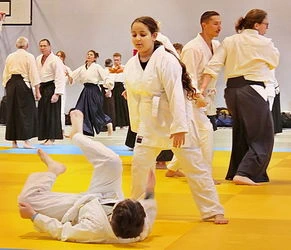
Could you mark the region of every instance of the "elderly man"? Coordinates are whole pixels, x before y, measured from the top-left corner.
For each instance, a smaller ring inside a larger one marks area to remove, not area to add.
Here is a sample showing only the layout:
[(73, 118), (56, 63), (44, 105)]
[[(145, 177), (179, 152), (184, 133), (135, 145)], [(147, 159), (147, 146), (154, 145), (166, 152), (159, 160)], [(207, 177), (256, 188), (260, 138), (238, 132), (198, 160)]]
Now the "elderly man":
[(28, 39), (24, 37), (19, 37), (16, 42), (16, 46), (17, 50), (9, 55), (6, 60), (5, 67), (3, 73), (3, 85), (5, 88), (7, 96), (7, 113), (6, 132), (5, 136), (6, 140), (12, 141), (12, 147), (18, 147), (17, 140), (24, 140), (24, 148), (33, 148), (28, 139), (37, 136), (37, 112), (34, 95), (31, 88), (35, 87), (36, 100), (40, 98), (39, 88), (40, 80), (37, 69), (34, 56), (26, 51), (28, 47)]

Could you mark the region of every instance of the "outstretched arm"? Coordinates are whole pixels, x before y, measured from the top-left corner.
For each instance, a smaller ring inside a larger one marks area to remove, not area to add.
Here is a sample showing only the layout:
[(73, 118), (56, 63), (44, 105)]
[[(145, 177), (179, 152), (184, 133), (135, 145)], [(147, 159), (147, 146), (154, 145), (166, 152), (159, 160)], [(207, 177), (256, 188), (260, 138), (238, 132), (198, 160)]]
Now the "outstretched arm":
[(145, 199), (148, 199), (152, 198), (153, 200), (154, 196), (154, 190), (156, 182), (155, 175), (152, 169), (150, 169), (148, 176), (146, 189), (145, 192)]
[(146, 215), (144, 229), (140, 236), (142, 240), (146, 238), (149, 234), (150, 233), (157, 214), (157, 209), (156, 202), (154, 198), (154, 190), (156, 182), (155, 175), (152, 169), (149, 172), (148, 177), (147, 184), (145, 192), (145, 197), (144, 199), (139, 201), (143, 207), (145, 211)]

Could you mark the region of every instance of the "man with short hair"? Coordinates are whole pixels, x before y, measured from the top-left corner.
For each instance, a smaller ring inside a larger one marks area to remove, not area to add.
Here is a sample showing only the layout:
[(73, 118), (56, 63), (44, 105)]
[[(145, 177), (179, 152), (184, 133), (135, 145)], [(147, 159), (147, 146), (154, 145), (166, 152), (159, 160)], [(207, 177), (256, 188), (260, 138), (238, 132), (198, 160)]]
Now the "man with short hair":
[[(191, 78), (193, 85), (199, 93), (200, 85), (202, 80), (202, 76), (204, 68), (212, 57), (215, 51), (220, 45), (219, 41), (213, 39), (219, 35), (221, 28), (221, 23), (220, 14), (215, 11), (205, 11), (200, 18), (201, 32), (196, 37), (190, 41), (183, 47), (181, 55), (181, 60), (186, 66), (187, 71)], [(193, 112), (194, 116), (198, 116), (200, 119), (195, 119), (198, 123), (202, 152), (209, 165), (212, 166), (213, 152), (213, 130), (217, 129), (215, 117), (216, 113), (215, 97), (216, 95), (216, 80), (213, 80), (208, 86), (205, 98), (208, 103), (207, 108), (200, 108), (194, 107)], [(177, 168), (178, 168), (177, 163), (174, 161), (167, 167), (171, 170), (166, 173), (167, 177), (175, 176), (175, 172), (179, 175)]]
[(12, 141), (12, 148), (18, 148), (17, 140), (24, 140), (24, 148), (33, 148), (29, 141), (29, 139), (37, 136), (37, 111), (35, 103), (35, 100), (32, 88), (35, 88), (36, 99), (39, 100), (41, 96), (39, 90), (40, 79), (38, 73), (35, 61), (35, 57), (31, 54), (27, 52), (28, 46), (28, 39), (24, 37), (19, 37), (16, 42), (17, 51), (12, 53), (7, 57), (3, 74), (3, 86), (5, 87), (7, 98), (7, 115), (5, 139), (11, 141)]
[(38, 119), (39, 123), (38, 140), (45, 140), (44, 145), (52, 145), (56, 139), (63, 139), (61, 119), (61, 97), (64, 93), (66, 81), (63, 64), (60, 58), (54, 54), (51, 50), (51, 42), (47, 39), (42, 39), (39, 43), (40, 53), (41, 51), (42, 55), (38, 56), (36, 60), (39, 73), (41, 78), (40, 91), (42, 97), (38, 105)]
[(152, 170), (149, 172), (147, 185), (144, 198), (140, 200), (124, 199), (122, 191), (122, 164), (118, 155), (102, 144), (83, 135), (83, 115), (79, 110), (75, 110), (70, 113), (72, 124), (71, 140), (78, 145), (94, 168), (90, 186), (86, 193), (79, 194), (52, 192), (51, 189), (56, 177), (64, 172), (66, 168), (63, 164), (55, 161), (41, 149), (38, 150), (39, 158), (49, 167), (47, 172), (34, 173), (30, 175), (19, 197), (19, 210), (22, 218), (30, 218), (38, 231), (49, 233), (53, 238), (64, 241), (100, 243), (129, 243), (143, 240), (149, 235), (156, 216), (156, 204), (154, 197), (155, 176)]

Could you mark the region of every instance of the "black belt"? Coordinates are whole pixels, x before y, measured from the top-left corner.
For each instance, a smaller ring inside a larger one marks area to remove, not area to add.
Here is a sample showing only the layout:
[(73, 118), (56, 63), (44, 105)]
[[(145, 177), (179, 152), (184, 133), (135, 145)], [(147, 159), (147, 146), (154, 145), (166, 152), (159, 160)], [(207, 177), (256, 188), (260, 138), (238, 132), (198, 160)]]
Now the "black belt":
[(101, 204), (107, 206), (112, 206), (112, 207), (117, 203), (104, 203), (106, 204)]
[(243, 77), (245, 76), (238, 76), (240, 77), (228, 78), (227, 83), (227, 88), (240, 88), (249, 85), (257, 85), (261, 86), (265, 88), (265, 86), (264, 82), (256, 81), (247, 80)]

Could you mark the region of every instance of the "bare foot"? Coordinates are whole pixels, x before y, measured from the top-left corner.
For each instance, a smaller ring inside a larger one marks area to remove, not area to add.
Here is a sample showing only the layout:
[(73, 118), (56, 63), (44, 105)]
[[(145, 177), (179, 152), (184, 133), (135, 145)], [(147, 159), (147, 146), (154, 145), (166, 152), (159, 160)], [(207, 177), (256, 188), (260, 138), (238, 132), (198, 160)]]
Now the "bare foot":
[(53, 160), (48, 154), (41, 149), (40, 150), (39, 148), (37, 152), (42, 162), (44, 162), (48, 168), (48, 171), (56, 174), (57, 176), (65, 172), (66, 168), (64, 165), (58, 162)]
[(44, 140), (46, 141), (42, 143), (42, 145), (49, 146), (49, 145), (53, 145), (55, 140), (51, 139), (46, 139), (48, 140)]
[(24, 143), (23, 147), (26, 149), (34, 149), (36, 148), (32, 145), (31, 144), (29, 140), (26, 140)]
[(185, 177), (185, 174), (178, 169), (176, 172), (176, 176), (179, 177)]
[(209, 222), (213, 222), (215, 224), (228, 224), (229, 220), (226, 218), (225, 218), (223, 214), (218, 214), (213, 216), (212, 216), (208, 218), (204, 219), (204, 221)]
[(174, 171), (169, 169), (166, 173), (165, 176), (168, 177), (185, 177), (185, 174), (178, 169), (179, 170)]
[(18, 148), (18, 146), (17, 141), (13, 141), (12, 144), (12, 148)]
[(70, 116), (72, 125), (72, 129), (70, 134), (70, 138), (71, 138), (77, 133), (83, 133), (83, 113), (81, 111), (77, 110), (74, 110), (70, 112)]
[(112, 123), (108, 123), (107, 126), (107, 128), (108, 136), (112, 136), (113, 131), (113, 127)]
[(213, 179), (214, 184), (216, 185), (220, 185), (222, 183), (220, 181)]
[(233, 182), (237, 185), (248, 185), (257, 186), (260, 184), (256, 183), (247, 177), (243, 176), (235, 175), (233, 179)]

